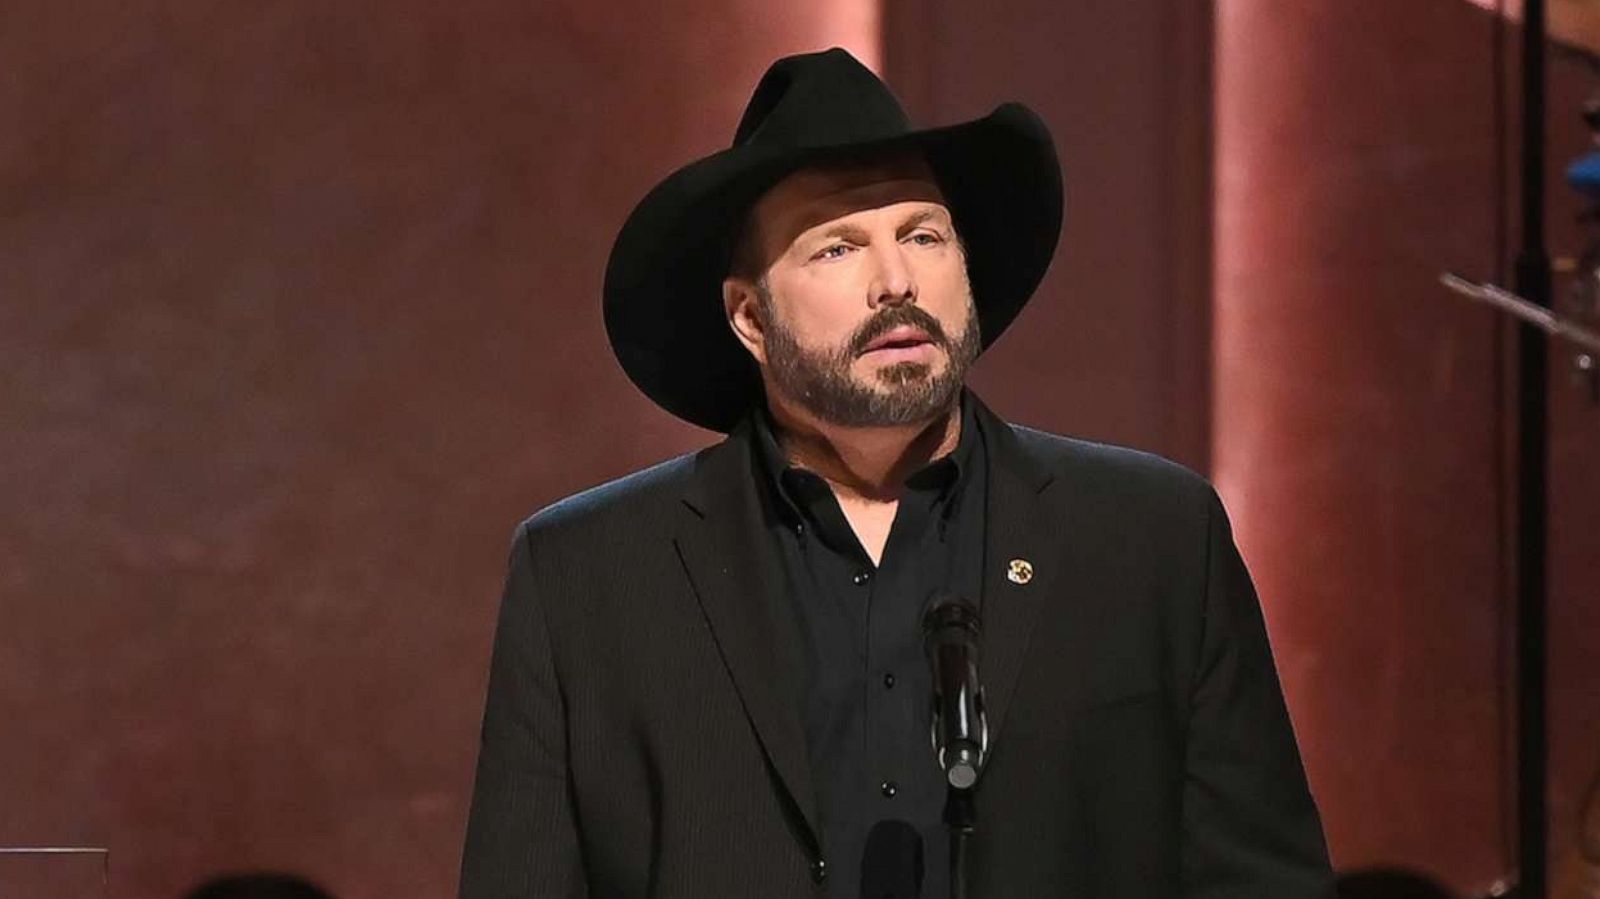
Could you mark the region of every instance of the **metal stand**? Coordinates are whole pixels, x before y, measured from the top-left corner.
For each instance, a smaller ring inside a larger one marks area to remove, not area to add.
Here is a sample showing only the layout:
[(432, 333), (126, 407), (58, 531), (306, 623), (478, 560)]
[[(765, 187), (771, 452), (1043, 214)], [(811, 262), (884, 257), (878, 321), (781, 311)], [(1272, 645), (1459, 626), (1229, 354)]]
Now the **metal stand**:
[(1591, 346), (1595, 336), (1560, 320), (1552, 313), (1551, 264), (1546, 248), (1544, 227), (1546, 83), (1545, 72), (1546, 31), (1545, 0), (1524, 0), (1522, 48), (1521, 172), (1520, 187), (1522, 248), (1516, 260), (1516, 294), (1446, 275), (1444, 282), (1453, 289), (1506, 310), (1524, 320), (1517, 340), (1517, 437), (1518, 469), (1516, 491), (1516, 762), (1518, 899), (1548, 898), (1547, 745), (1547, 526), (1548, 380), (1545, 331)]
[[(1519, 892), (1521, 899), (1547, 899), (1548, 889), (1546, 657), (1547, 453), (1547, 359), (1545, 338), (1535, 327), (1519, 328), (1518, 361), (1517, 652), (1517, 747)], [(1546, 311), (1551, 308), (1551, 266), (1544, 240), (1546, 0), (1525, 0), (1523, 40), (1522, 177), (1521, 191), (1523, 247), (1515, 265), (1518, 293)]]
[(966, 853), (968, 838), (975, 829), (975, 808), (971, 791), (949, 786), (943, 816), (950, 838), (950, 879), (951, 899), (966, 899), (968, 892)]
[[(0, 846), (0, 857), (29, 857), (80, 856), (99, 857), (100, 884), (104, 888), (109, 886), (109, 858), (110, 852), (107, 847), (89, 846)], [(0, 896), (5, 896), (4, 892), (0, 890)]]
[(1440, 283), (1463, 295), (1486, 303), (1510, 314), (1552, 336), (1564, 339), (1595, 353), (1600, 353), (1600, 334), (1555, 314), (1551, 310), (1533, 303), (1515, 294), (1489, 283), (1476, 283), (1454, 273), (1445, 273), (1440, 276)]

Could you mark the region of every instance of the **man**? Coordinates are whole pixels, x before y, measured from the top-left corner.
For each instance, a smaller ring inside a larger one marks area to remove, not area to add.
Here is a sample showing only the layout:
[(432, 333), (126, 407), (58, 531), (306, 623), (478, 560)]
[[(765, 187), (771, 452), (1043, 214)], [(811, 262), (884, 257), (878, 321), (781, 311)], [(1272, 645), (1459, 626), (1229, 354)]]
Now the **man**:
[(672, 414), (729, 434), (726, 442), (573, 497), (537, 514), (517, 529), (498, 627), (462, 881), (464, 899), (559, 897), (951, 896), (942, 776), (929, 743), (931, 681), (919, 626), (929, 596), (954, 593), (979, 607), (989, 737), (963, 885), (971, 897), (1307, 897), (1332, 895), (1325, 850), (1272, 663), (1259, 608), (1215, 493), (1197, 476), (1155, 457), (1010, 427), (961, 387), (969, 364), (1014, 318), (1044, 275), (1060, 232), (1061, 170), (1042, 122), (1016, 104), (964, 125), (914, 132), (884, 85), (841, 50), (779, 60), (759, 84), (729, 149), (677, 171), (641, 201), (616, 239), (604, 288), (607, 329), (620, 362), (638, 387)]

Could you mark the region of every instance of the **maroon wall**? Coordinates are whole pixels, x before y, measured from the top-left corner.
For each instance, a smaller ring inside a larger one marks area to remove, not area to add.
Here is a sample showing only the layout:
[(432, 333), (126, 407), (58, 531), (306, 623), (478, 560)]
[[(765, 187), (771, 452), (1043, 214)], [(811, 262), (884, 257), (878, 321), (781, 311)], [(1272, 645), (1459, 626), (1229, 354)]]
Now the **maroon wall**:
[(726, 144), (753, 81), (777, 54), (843, 42), (874, 55), (873, 17), (852, 3), (810, 3), (779, 14), (758, 0), (718, 0), (682, 5), (557, 3), (52, 3), (24, 0), (0, 15), (0, 441), (0, 844), (91, 843), (111, 846), (111, 896), (168, 898), (219, 867), (284, 866), (322, 878), (347, 899), (446, 896), (453, 891), (495, 605), (510, 531), (518, 517), (564, 494), (708, 439), (656, 411), (626, 383), (605, 349), (597, 293), (608, 243), (631, 204), (670, 167)]
[[(1488, 279), (1508, 270), (1497, 196), (1509, 179), (1497, 168), (1497, 125), (1517, 126), (1495, 109), (1495, 19), (1460, 0), (1346, 0), (1288, 5), (1263, 1), (1221, 4), (1218, 15), (1215, 473), (1264, 597), (1315, 791), (1321, 802), (1335, 859), (1341, 866), (1399, 863), (1430, 869), (1461, 889), (1482, 890), (1514, 867), (1509, 608), (1513, 569), (1509, 326), (1437, 286), (1444, 268)], [(1576, 794), (1600, 760), (1600, 682), (1594, 667), (1600, 613), (1594, 525), (1600, 490), (1591, 460), (1600, 444), (1600, 411), (1558, 374), (1552, 385), (1552, 825), (1558, 854), (1570, 848)], [(1567, 61), (1552, 68), (1553, 171), (1586, 149), (1575, 113), (1593, 78)], [(1563, 223), (1577, 206), (1558, 185), (1550, 191), (1552, 223)], [(1570, 253), (1579, 246), (1571, 228), (1555, 228), (1552, 243)]]

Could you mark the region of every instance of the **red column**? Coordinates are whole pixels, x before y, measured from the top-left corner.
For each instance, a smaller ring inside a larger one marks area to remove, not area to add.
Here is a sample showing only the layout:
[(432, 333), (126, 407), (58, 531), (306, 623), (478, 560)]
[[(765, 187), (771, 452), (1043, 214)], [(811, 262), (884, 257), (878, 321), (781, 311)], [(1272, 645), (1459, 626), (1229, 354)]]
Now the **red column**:
[(1340, 0), (1287, 4), (1256, 0), (1218, 3), (1214, 472), (1262, 594), (1301, 742), (1337, 863), (1344, 867), (1392, 861), (1430, 869), (1462, 889), (1480, 889), (1505, 872), (1507, 841), (1501, 652), (1503, 549), (1497, 322), (1437, 287), (1435, 277), (1445, 267), (1491, 276), (1498, 254), (1494, 211), (1492, 18), (1465, 3)]

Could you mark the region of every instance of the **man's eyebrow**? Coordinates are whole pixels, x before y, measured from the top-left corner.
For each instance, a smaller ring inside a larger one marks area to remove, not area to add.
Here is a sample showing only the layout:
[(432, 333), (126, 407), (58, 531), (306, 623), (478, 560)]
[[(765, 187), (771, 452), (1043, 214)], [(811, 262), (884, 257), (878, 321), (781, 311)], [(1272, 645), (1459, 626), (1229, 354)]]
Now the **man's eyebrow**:
[(940, 210), (934, 209), (924, 209), (909, 216), (900, 226), (898, 230), (903, 232), (936, 218), (940, 217)]
[[(831, 226), (816, 236), (824, 240), (839, 238), (860, 242), (866, 242), (868, 236), (864, 229), (848, 223), (841, 223)], [(941, 210), (933, 209), (924, 209), (910, 215), (898, 226), (897, 233), (902, 233), (927, 222), (941, 217)]]
[(860, 227), (845, 223), (839, 223), (828, 228), (817, 237), (821, 239), (843, 238), (857, 242), (865, 242), (867, 238), (866, 232)]

